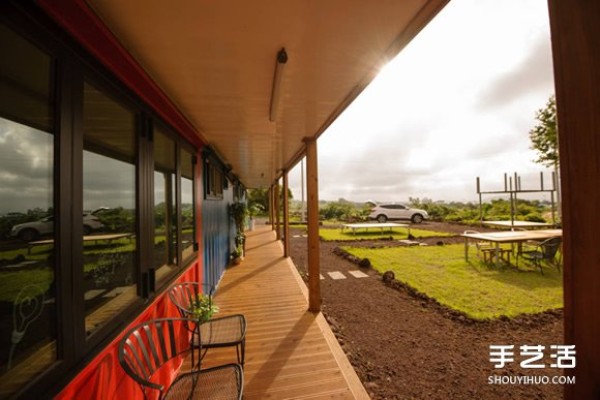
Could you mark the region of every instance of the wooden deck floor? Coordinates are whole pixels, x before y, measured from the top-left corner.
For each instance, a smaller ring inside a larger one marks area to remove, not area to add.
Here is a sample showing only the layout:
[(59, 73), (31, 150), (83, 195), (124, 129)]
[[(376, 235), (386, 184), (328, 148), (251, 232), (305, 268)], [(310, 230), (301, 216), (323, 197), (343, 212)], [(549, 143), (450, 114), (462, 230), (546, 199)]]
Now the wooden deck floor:
[[(246, 256), (242, 264), (228, 269), (219, 285), (215, 298), (220, 310), (219, 315), (242, 313), (247, 319), (247, 324), (244, 399), (285, 399), (290, 398), (315, 399), (320, 398), (365, 399), (369, 397), (322, 315), (308, 312), (307, 289), (290, 259), (284, 258), (282, 244), (275, 239), (275, 234), (269, 226), (261, 226), (247, 234)], [(231, 349), (211, 349), (203, 362), (204, 366), (235, 361), (235, 351)]]

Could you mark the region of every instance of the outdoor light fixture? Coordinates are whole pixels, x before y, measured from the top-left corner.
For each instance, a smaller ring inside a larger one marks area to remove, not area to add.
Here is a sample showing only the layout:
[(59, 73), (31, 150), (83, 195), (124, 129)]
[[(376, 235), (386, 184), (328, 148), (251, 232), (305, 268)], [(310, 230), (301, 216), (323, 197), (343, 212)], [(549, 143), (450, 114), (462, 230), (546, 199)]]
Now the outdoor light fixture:
[(270, 122), (276, 122), (277, 113), (280, 99), (280, 89), (283, 72), (284, 67), (288, 60), (288, 57), (284, 47), (277, 54), (272, 90), (269, 117)]

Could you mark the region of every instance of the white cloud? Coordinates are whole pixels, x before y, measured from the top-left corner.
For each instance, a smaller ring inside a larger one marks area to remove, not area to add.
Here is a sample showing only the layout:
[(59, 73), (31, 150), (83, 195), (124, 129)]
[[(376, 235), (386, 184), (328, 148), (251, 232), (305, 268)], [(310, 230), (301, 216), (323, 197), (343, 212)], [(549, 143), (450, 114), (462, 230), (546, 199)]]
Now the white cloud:
[(53, 153), (53, 136), (41, 131), (0, 118), (0, 158), (2, 162), (0, 169), (0, 192), (2, 200), (0, 204), (0, 214), (13, 211), (23, 211), (37, 207), (46, 209), (52, 205)]
[[(457, 200), (476, 201), (475, 178), (479, 175), (484, 185), (502, 187), (504, 173), (518, 172), (522, 179), (539, 185), (539, 173), (545, 169), (531, 161), (536, 157), (530, 148), (528, 132), (535, 124), (535, 112), (544, 106), (553, 89), (548, 16), (545, 2), (537, 0), (453, 0), (380, 74), (335, 123), (318, 139), (320, 199), (336, 199), (341, 197), (357, 201), (371, 199), (404, 201), (409, 197), (428, 197), (437, 200)], [(290, 175), (290, 185), (296, 198), (300, 198), (300, 173), (297, 167)]]

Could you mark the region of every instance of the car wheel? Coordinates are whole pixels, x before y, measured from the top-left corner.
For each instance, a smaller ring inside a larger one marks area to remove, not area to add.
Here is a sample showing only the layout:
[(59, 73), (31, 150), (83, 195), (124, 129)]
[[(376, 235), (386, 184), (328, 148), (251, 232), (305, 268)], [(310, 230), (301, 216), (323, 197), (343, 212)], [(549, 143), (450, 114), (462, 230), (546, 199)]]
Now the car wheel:
[(38, 230), (28, 228), (30, 229), (25, 229), (19, 232), (18, 237), (23, 241), (28, 242), (33, 241), (38, 238), (39, 234)]
[(414, 214), (411, 219), (413, 223), (421, 223), (424, 219), (422, 215), (420, 214)]
[(376, 217), (378, 218), (376, 218), (379, 223), (383, 223), (387, 222), (388, 219), (386, 215), (381, 214)]
[(90, 226), (86, 225), (84, 225), (83, 228), (83, 233), (84, 235), (88, 235), (92, 232), (92, 228)]

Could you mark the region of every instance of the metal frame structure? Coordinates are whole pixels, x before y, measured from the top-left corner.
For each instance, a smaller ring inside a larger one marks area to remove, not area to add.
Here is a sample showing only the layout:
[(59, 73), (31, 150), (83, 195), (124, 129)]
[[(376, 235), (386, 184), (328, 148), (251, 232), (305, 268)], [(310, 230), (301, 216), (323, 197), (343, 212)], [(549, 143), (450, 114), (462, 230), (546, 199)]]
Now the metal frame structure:
[[(517, 194), (524, 193), (549, 193), (551, 199), (552, 221), (552, 225), (556, 227), (556, 214), (555, 194), (557, 191), (557, 181), (555, 172), (552, 172), (552, 189), (544, 189), (544, 177), (543, 172), (540, 172), (540, 189), (522, 189), (521, 182), (521, 177), (515, 172), (513, 176), (508, 176), (505, 172), (504, 177), (504, 190), (485, 191), (481, 191), (480, 181), (480, 177), (476, 177), (476, 189), (479, 199), (480, 221), (481, 225), (483, 225), (483, 216), (482, 199), (483, 195), (504, 195), (508, 194), (510, 199), (511, 215), (511, 229), (514, 229), (514, 224), (517, 207)], [(513, 182), (513, 178), (514, 177), (514, 185)]]

